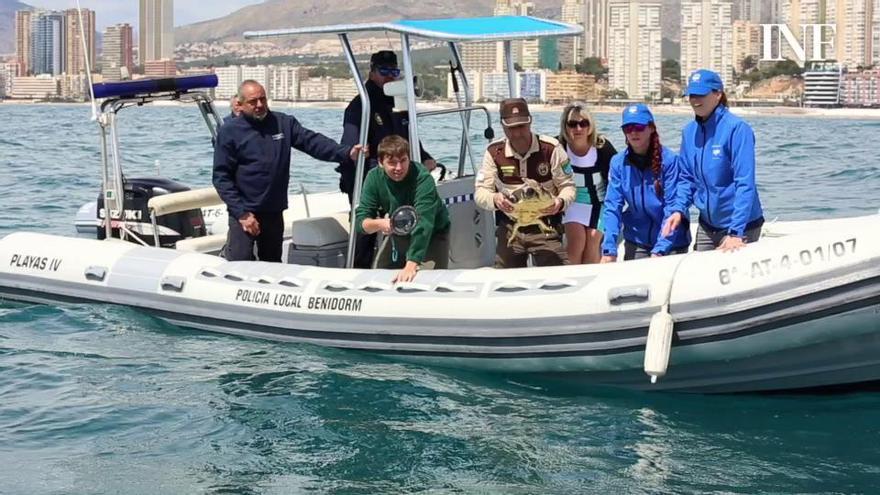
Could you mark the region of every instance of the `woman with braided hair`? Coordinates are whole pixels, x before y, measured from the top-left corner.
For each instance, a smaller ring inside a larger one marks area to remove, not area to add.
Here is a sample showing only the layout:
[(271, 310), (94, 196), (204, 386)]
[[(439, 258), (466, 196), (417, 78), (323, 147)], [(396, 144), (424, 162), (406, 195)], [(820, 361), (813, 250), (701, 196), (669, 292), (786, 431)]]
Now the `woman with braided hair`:
[(623, 110), (622, 127), (628, 149), (612, 158), (609, 182), (603, 209), (604, 239), (602, 246), (602, 263), (617, 261), (618, 241), (622, 227), (625, 260), (686, 253), (690, 244), (690, 228), (684, 221), (668, 238), (661, 233), (665, 219), (675, 211), (680, 211), (687, 202), (690, 189), (689, 183), (681, 181), (677, 155), (661, 144), (653, 116), (645, 104), (633, 104)]

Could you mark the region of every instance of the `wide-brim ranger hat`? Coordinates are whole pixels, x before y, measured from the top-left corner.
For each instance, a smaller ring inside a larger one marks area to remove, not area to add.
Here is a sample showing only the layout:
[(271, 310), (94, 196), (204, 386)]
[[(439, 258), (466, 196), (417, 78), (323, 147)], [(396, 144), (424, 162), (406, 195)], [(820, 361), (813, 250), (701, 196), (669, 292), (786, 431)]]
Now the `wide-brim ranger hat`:
[(654, 117), (647, 105), (640, 103), (626, 106), (622, 113), (622, 121), (621, 128), (631, 124), (636, 124), (647, 125), (654, 122)]
[(723, 91), (724, 87), (722, 79), (716, 72), (706, 69), (702, 69), (692, 72), (688, 79), (688, 84), (684, 93), (685, 96), (704, 96), (714, 91)]
[(512, 127), (531, 123), (531, 117), (526, 100), (522, 98), (511, 98), (500, 101), (500, 115), (502, 125), (506, 127)]

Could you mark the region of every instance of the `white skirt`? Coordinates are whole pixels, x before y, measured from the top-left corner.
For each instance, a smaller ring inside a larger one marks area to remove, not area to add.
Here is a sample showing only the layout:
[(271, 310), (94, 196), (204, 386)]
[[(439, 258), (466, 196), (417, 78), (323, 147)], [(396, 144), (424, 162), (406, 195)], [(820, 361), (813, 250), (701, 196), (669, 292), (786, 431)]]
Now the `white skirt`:
[(597, 229), (600, 223), (601, 207), (594, 205), (574, 202), (565, 210), (562, 221), (564, 223), (578, 223), (588, 228)]

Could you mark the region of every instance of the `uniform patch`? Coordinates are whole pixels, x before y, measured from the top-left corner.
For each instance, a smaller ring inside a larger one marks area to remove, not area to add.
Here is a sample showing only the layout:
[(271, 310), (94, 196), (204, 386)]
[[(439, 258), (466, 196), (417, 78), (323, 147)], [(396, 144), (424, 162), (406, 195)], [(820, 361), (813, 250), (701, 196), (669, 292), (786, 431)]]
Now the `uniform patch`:
[(538, 164), (537, 168), (537, 172), (540, 176), (544, 176), (549, 175), (550, 171), (550, 167), (548, 163), (544, 162), (542, 162)]
[(566, 161), (563, 165), (562, 168), (563, 172), (568, 175), (573, 174), (573, 170), (570, 161)]
[(384, 123), (382, 118), (381, 117), (377, 112), (375, 115), (374, 113), (374, 119), (377, 125), (379, 126), (383, 126)]

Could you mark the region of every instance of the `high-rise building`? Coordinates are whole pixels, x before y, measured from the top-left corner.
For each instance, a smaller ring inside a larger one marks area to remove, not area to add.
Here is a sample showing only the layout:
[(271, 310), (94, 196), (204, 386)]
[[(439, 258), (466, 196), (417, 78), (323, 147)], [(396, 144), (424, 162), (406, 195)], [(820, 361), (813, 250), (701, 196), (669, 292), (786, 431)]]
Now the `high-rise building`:
[(780, 12), (779, 8), (780, 0), (762, 0), (762, 23), (776, 23), (780, 22)]
[[(559, 61), (564, 67), (569, 68), (580, 63), (584, 57), (584, 49), (586, 38), (588, 32), (585, 26), (585, 31), (583, 35), (577, 36), (570, 36), (558, 38), (557, 43)], [(584, 0), (564, 0), (561, 10), (561, 21), (572, 24), (580, 25), (584, 26), (584, 21), (585, 7)]]
[(218, 79), (218, 84), (215, 90), (215, 96), (218, 100), (230, 98), (235, 95), (242, 80), (241, 73), (241, 66), (235, 65), (227, 67), (218, 67), (213, 70)]
[(57, 76), (65, 72), (65, 17), (63, 12), (38, 12), (32, 17), (31, 28), (31, 61), (33, 75), (48, 74)]
[(530, 39), (521, 41), (521, 56), (519, 62), (520, 67), (525, 70), (532, 69), (536, 69), (540, 67), (540, 47), (538, 39)]
[(575, 100), (585, 100), (592, 99), (597, 97), (595, 76), (586, 74), (581, 74), (573, 72), (561, 72), (553, 74), (547, 74), (546, 79), (546, 101), (552, 103), (566, 103)]
[(589, 57), (597, 57), (604, 60), (608, 58), (609, 38), (609, 0), (585, 0), (584, 21), (585, 34), (584, 43), (584, 58)]
[[(464, 43), (460, 45), (462, 62), (466, 70), (476, 70), (486, 72), (502, 71), (506, 70), (506, 62), (502, 42), (485, 42), (483, 43)], [(524, 40), (522, 41), (512, 41), (511, 48), (514, 63), (523, 66), (525, 62), (537, 66), (539, 49), (537, 40)], [(497, 0), (493, 13), (495, 16), (518, 15), (534, 15), (534, 3), (515, 0)], [(524, 53), (526, 58), (524, 62)]]
[(146, 61), (166, 59), (173, 59), (174, 42), (173, 29), (173, 0), (140, 0), (139, 9), (139, 43), (138, 48), (140, 65), (144, 65)]
[(123, 66), (129, 73), (132, 71), (134, 63), (133, 56), (133, 37), (132, 26), (126, 23), (124, 24), (118, 24), (106, 27), (103, 36), (102, 72), (117, 73)]
[(539, 68), (543, 69), (556, 70), (559, 68), (560, 63), (558, 42), (558, 38), (541, 38), (539, 42)]
[(242, 81), (248, 80), (252, 80), (256, 81), (262, 85), (267, 95), (274, 93), (274, 88), (271, 86), (272, 78), (270, 71), (269, 66), (265, 65), (259, 65), (255, 66), (241, 66), (241, 77)]
[(32, 12), (24, 10), (16, 11), (14, 24), (15, 34), (16, 57), (19, 68), (19, 76), (25, 76), (31, 74), (31, 36)]
[(798, 34), (802, 32), (801, 26), (804, 24), (816, 24), (821, 23), (823, 19), (821, 6), (825, 3), (825, 0), (779, 0), (779, 21), (787, 25), (792, 32)]
[[(880, 7), (878, 0), (780, 0), (780, 18), (802, 44), (803, 25), (814, 24), (830, 24), (834, 26), (834, 47), (822, 46), (826, 51), (822, 54), (823, 58), (838, 61), (842, 66), (852, 68), (871, 65), (875, 62), (875, 42), (880, 36), (880, 30), (877, 26), (880, 17), (875, 13)], [(802, 63), (795, 55), (793, 50), (785, 42), (782, 55)]]
[(498, 71), (503, 69), (503, 52), (500, 47), (498, 42), (480, 42), (478, 43), (464, 43), (460, 45), (462, 62), (465, 70), (474, 70), (484, 72), (491, 72)]
[(731, 16), (732, 5), (730, 0), (683, 0), (681, 4), (681, 79), (686, 80), (692, 71), (699, 69), (709, 69), (718, 73), (726, 83), (732, 82), (732, 73), (734, 64)]
[(299, 87), (300, 81), (305, 73), (302, 68), (293, 66), (284, 65), (274, 67), (271, 73), (272, 80), (270, 86), (273, 90), (269, 96), (271, 100), (295, 101), (299, 100)]
[(752, 57), (755, 62), (759, 61), (761, 54), (761, 29), (760, 25), (744, 20), (737, 20), (733, 22), (732, 31), (732, 35), (733, 49), (732, 47), (734, 69), (738, 72), (744, 71), (743, 63), (748, 57)]
[(764, 5), (769, 0), (734, 0), (733, 5), (732, 16), (733, 20), (742, 20), (757, 24), (764, 22)]
[(872, 44), (874, 28), (873, 24), (874, 18), (873, 11), (875, 0), (825, 0), (824, 22), (835, 25), (836, 41), (834, 48), (834, 58), (845, 67), (870, 66), (873, 62), (873, 48)]
[[(527, 63), (530, 68), (537, 67), (538, 56), (538, 45), (537, 40), (521, 40), (512, 42), (511, 46), (514, 63), (525, 68)], [(535, 4), (531, 2), (526, 2), (519, 0), (497, 0), (494, 12), (495, 16), (515, 15), (518, 16), (529, 16), (534, 15)], [(506, 64), (503, 53), (503, 43), (497, 43), (502, 63)]]
[(661, 43), (662, 38), (660, 16), (662, 6), (660, 1), (648, 0), (612, 0), (609, 4), (608, 54), (609, 66), (609, 89), (623, 90), (631, 98), (640, 98), (658, 95), (660, 91), (662, 62)]
[(160, 59), (158, 60), (149, 60), (144, 63), (143, 67), (144, 75), (148, 77), (160, 78), (171, 77), (175, 76), (177, 72), (176, 65), (174, 61), (170, 59)]
[(96, 68), (95, 33), (95, 11), (88, 9), (82, 9), (82, 30), (80, 26), (80, 16), (77, 9), (69, 9), (64, 12), (65, 18), (65, 61), (64, 66), (66, 74), (73, 75), (86, 72), (86, 64), (83, 52), (83, 44), (82, 32), (85, 36), (85, 44), (90, 67), (93, 72)]
[(880, 0), (873, 0), (872, 9), (872, 30), (871, 43), (872, 63), (875, 65), (880, 64)]

